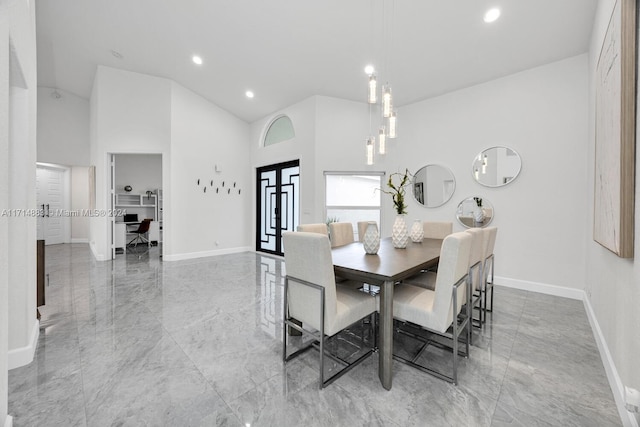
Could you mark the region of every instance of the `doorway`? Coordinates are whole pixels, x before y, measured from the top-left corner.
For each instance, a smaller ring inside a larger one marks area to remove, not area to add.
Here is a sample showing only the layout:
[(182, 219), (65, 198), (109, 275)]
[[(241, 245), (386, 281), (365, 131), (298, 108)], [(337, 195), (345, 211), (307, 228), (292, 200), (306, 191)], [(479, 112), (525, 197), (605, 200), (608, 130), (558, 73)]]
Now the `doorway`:
[(110, 169), (109, 192), (111, 198), (111, 210), (113, 214), (110, 219), (111, 243), (111, 258), (116, 260), (116, 255), (121, 255), (131, 254), (137, 256), (141, 254), (162, 257), (163, 249), (164, 225), (163, 170), (162, 166), (163, 156), (158, 153), (109, 153)]
[(69, 170), (63, 167), (57, 167), (53, 165), (37, 164), (36, 175), (36, 199), (39, 212), (37, 223), (37, 239), (44, 240), (46, 245), (66, 243), (70, 241), (69, 215), (65, 213), (69, 207)]
[(257, 221), (256, 232), (256, 250), (282, 256), (282, 232), (287, 231), (295, 231), (299, 221), (299, 160), (287, 162), (257, 168), (256, 203), (257, 208), (256, 217)]

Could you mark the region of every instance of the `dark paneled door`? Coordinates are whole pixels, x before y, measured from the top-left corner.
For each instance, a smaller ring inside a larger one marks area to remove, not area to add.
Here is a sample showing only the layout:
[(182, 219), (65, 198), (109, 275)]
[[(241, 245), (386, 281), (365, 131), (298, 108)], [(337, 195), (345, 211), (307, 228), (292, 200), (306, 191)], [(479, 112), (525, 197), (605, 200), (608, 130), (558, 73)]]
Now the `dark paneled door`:
[(256, 250), (283, 256), (282, 245), (282, 231), (295, 231), (299, 221), (299, 160), (257, 168), (257, 204)]

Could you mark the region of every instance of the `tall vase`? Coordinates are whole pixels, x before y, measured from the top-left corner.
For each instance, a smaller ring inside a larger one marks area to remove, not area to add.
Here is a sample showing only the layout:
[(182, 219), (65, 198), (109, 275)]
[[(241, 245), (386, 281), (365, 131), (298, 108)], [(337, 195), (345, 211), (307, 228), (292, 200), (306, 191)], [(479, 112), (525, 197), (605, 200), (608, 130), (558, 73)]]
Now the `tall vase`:
[(410, 236), (412, 241), (415, 243), (422, 243), (424, 236), (424, 231), (423, 224), (421, 220), (417, 219), (418, 220), (415, 220), (411, 228)]
[(363, 245), (364, 249), (367, 254), (375, 254), (378, 252), (380, 245), (380, 237), (377, 225), (375, 221), (368, 222), (366, 230), (363, 237)]
[(392, 243), (395, 248), (406, 248), (409, 241), (409, 235), (405, 219), (405, 214), (398, 214), (394, 222), (392, 229)]

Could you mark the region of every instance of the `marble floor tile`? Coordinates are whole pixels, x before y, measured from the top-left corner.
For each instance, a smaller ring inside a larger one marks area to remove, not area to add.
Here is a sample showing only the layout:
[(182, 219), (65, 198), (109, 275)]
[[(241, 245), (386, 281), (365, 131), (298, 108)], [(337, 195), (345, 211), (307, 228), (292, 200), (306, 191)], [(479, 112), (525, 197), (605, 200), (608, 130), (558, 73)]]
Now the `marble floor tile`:
[[(379, 382), (377, 352), (321, 391), (318, 386), (318, 352), (313, 349), (286, 364), (282, 363), (283, 276), (287, 271), (281, 258), (250, 252), (174, 262), (161, 262), (157, 246), (119, 256), (112, 262), (95, 262), (86, 244), (47, 246), (46, 266), (49, 277), (46, 305), (41, 308), (40, 336), (33, 363), (9, 372), (9, 411), (14, 417), (14, 426), (350, 426), (611, 426), (621, 424), (582, 302), (495, 286), (494, 309), (483, 328), (474, 328), (470, 358), (460, 360), (458, 387), (396, 361), (393, 365), (393, 388), (387, 392)], [(358, 326), (328, 347), (346, 356), (359, 349), (354, 339), (362, 329)], [(420, 362), (445, 369), (451, 358), (451, 353), (429, 349)]]

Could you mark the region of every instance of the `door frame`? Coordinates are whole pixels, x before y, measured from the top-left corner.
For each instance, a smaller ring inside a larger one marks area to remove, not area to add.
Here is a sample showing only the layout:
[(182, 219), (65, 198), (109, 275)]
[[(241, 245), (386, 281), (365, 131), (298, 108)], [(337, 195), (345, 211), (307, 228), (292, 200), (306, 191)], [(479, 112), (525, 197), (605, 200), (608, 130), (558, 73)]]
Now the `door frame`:
[[(61, 209), (67, 212), (71, 212), (71, 168), (67, 166), (58, 164), (40, 162), (36, 162), (36, 169), (44, 169), (53, 170), (62, 173), (62, 204)], [(60, 217), (62, 224), (62, 243), (71, 243), (71, 218), (69, 215), (65, 216), (64, 215)], [(42, 237), (44, 239), (46, 245), (46, 236), (44, 233)], [(44, 215), (48, 215), (46, 208)], [(39, 221), (42, 216), (42, 213), (38, 219)], [(38, 209), (41, 209), (41, 206), (37, 206)]]
[[(282, 212), (281, 200), (282, 178), (280, 172), (284, 169), (294, 167), (300, 168), (300, 159), (262, 166), (256, 168), (256, 218), (255, 247), (255, 251), (281, 256), (283, 255), (281, 244), (282, 223), (281, 218), (277, 212), (275, 228), (277, 234), (275, 237), (275, 250), (262, 249), (260, 244), (261, 242), (261, 227), (262, 223), (261, 220), (262, 216), (261, 205), (261, 172), (273, 170), (276, 171), (276, 186), (275, 208), (278, 212)], [(294, 202), (298, 204), (298, 218), (299, 216), (299, 199)], [(298, 177), (300, 177), (300, 173), (298, 168)], [(294, 219), (294, 224), (297, 222)]]
[[(106, 154), (106, 179), (105, 186), (107, 203), (112, 213), (117, 211), (115, 204), (116, 200), (116, 191), (115, 187), (116, 175), (116, 156), (131, 155), (155, 155), (160, 156), (161, 170), (161, 187), (166, 201), (166, 195), (170, 193), (167, 191), (169, 184), (166, 180), (168, 167), (165, 162), (168, 158), (163, 151), (151, 151), (108, 151)], [(108, 219), (108, 237), (107, 248), (112, 260), (116, 259), (115, 237), (116, 231), (115, 229), (116, 217), (112, 214)], [(163, 201), (163, 232), (162, 242), (158, 242), (159, 246), (159, 259), (163, 260), (164, 253), (167, 247), (167, 240), (168, 234), (165, 232), (167, 223), (167, 219), (171, 215), (166, 215), (167, 209), (170, 205)], [(157, 205), (154, 216), (157, 217)]]

